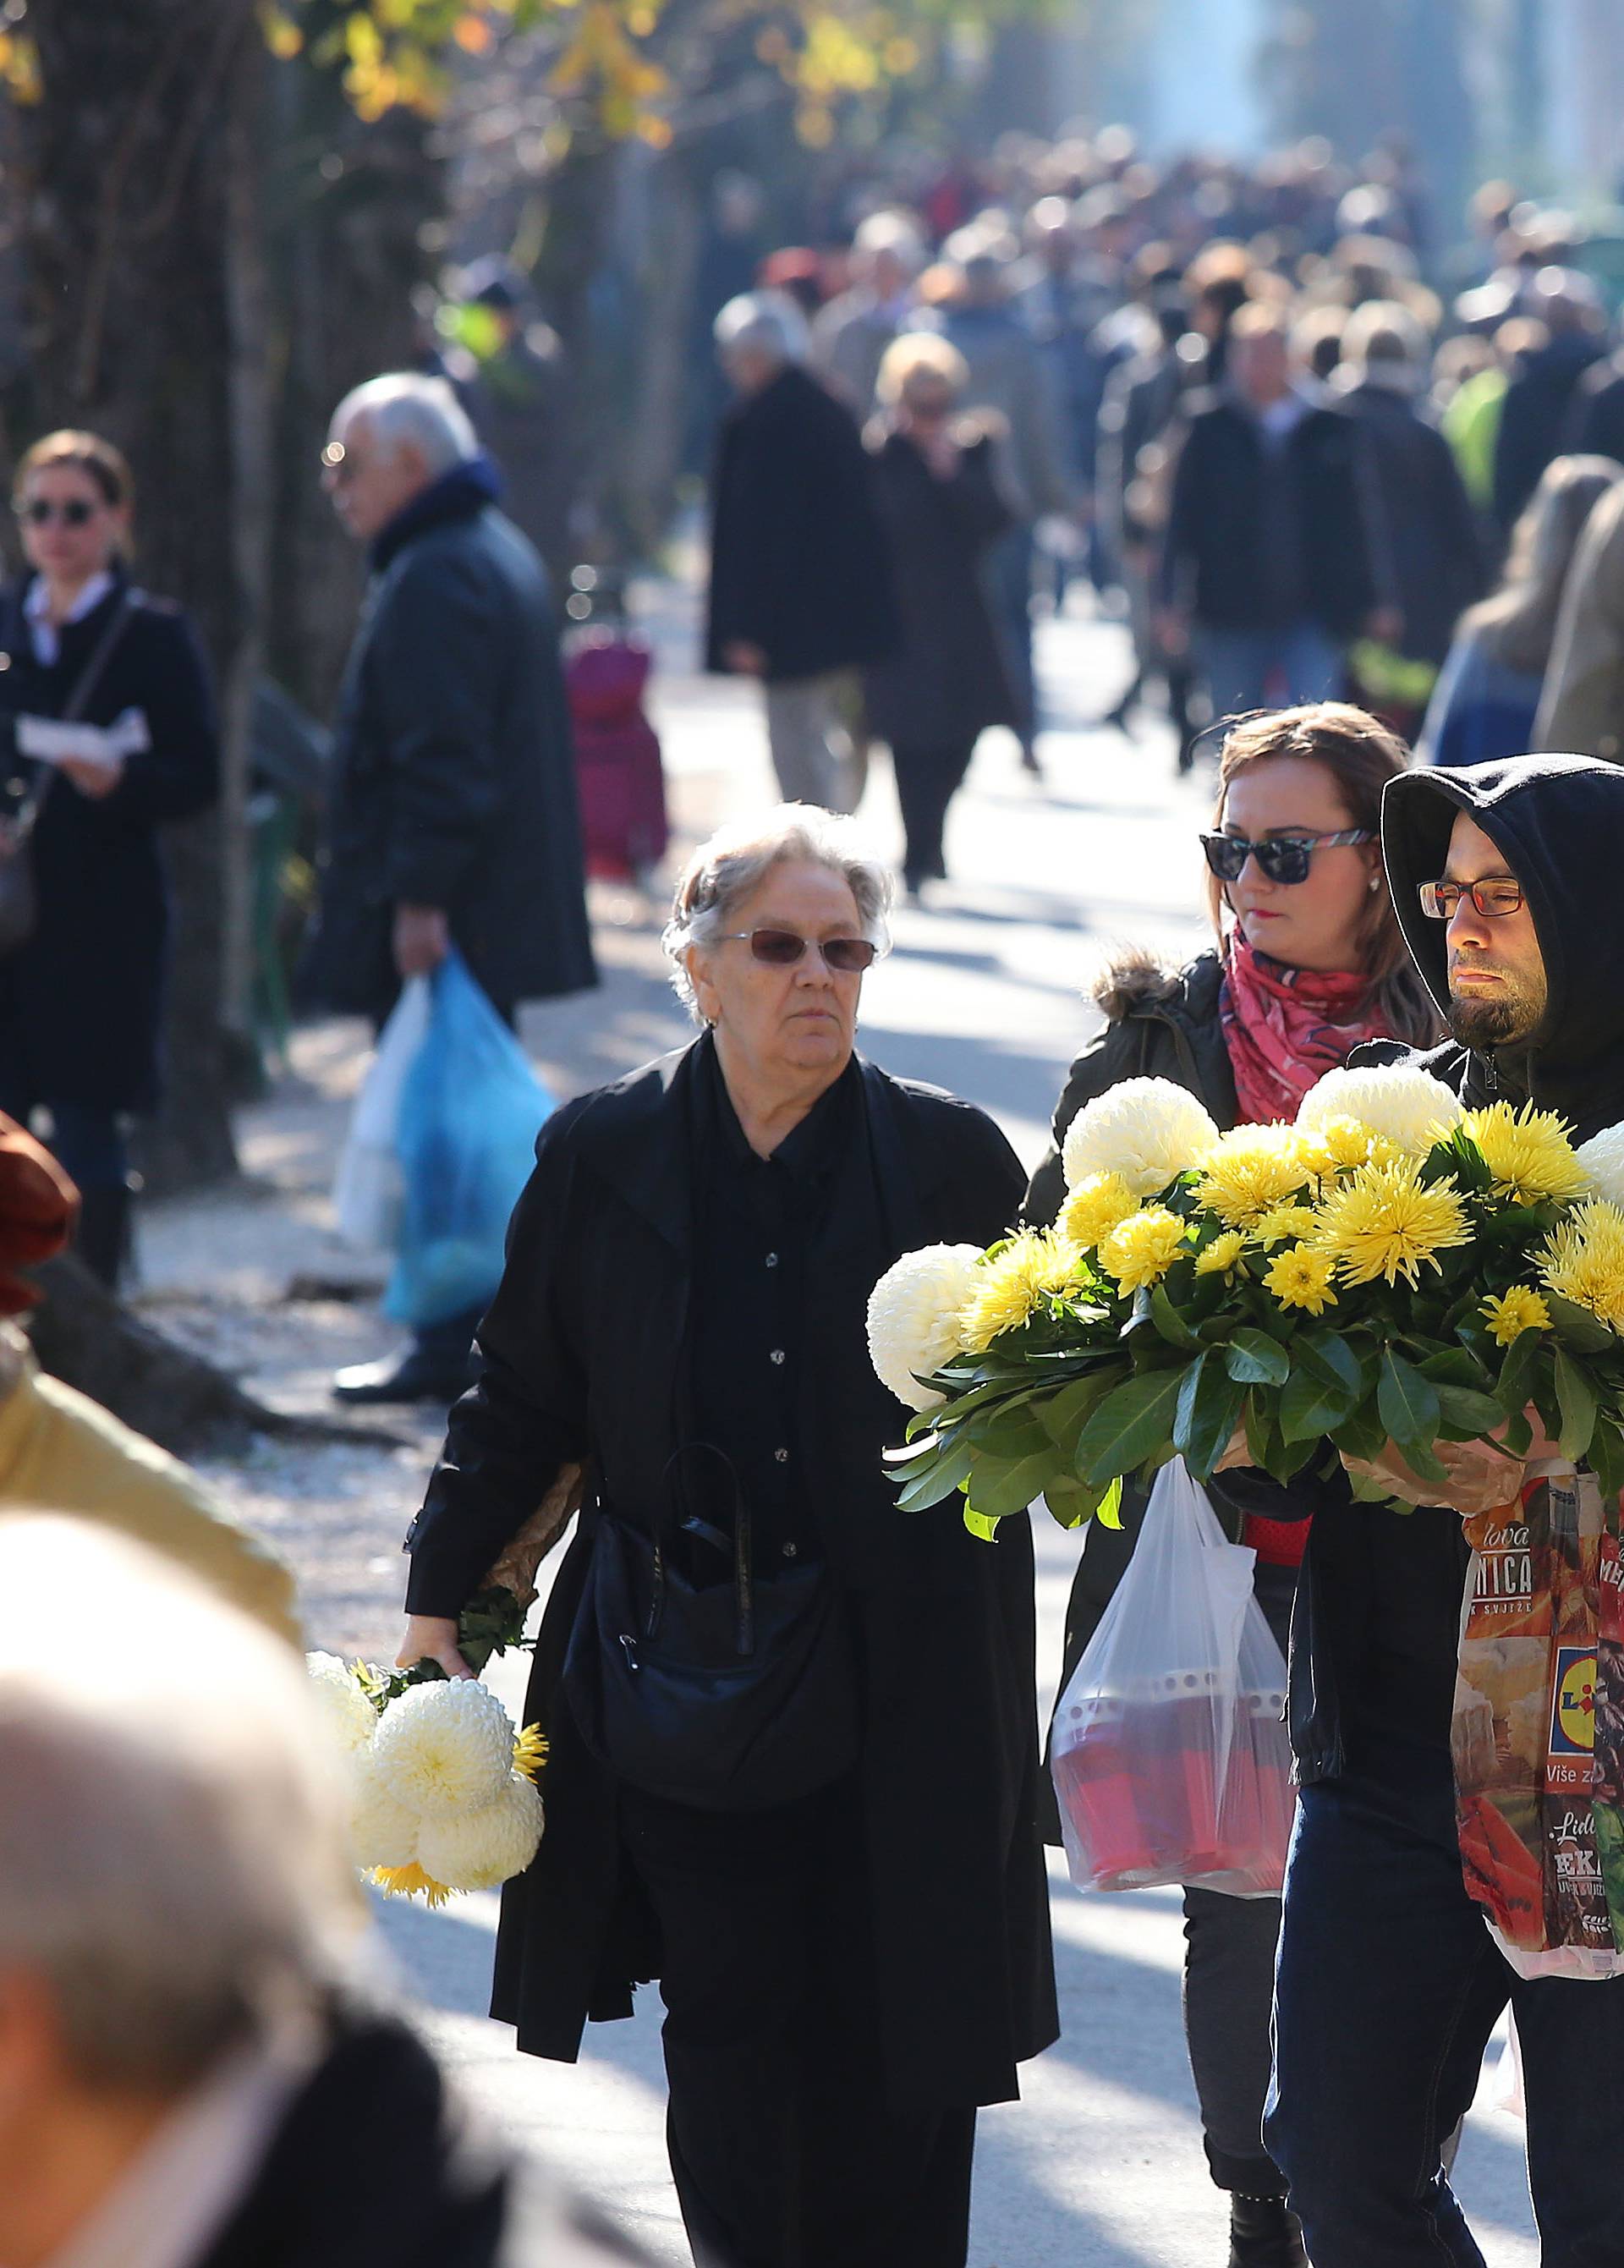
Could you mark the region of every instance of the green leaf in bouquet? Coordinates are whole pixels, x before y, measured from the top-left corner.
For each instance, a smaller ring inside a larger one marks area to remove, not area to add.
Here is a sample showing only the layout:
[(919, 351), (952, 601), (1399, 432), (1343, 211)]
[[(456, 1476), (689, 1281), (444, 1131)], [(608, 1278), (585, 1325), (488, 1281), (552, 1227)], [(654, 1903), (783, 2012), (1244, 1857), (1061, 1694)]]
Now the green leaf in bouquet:
[(1156, 1328), (1165, 1343), (1182, 1351), (1194, 1351), (1201, 1344), (1194, 1333), (1174, 1306), (1165, 1286), (1159, 1284), (1150, 1292), (1150, 1309)]
[(1616, 1419), (1598, 1411), (1588, 1459), (1597, 1474), (1605, 1494), (1611, 1495), (1624, 1491), (1624, 1432)]
[(1559, 1445), (1563, 1455), (1577, 1462), (1591, 1448), (1598, 1416), (1598, 1397), (1586, 1370), (1565, 1348), (1559, 1346), (1555, 1352), (1555, 1386), (1561, 1417)]
[(1532, 1430), (1525, 1412), (1519, 1411), (1505, 1420), (1500, 1432), (1500, 1440), (1511, 1456), (1526, 1457), (1532, 1444)]
[(897, 1508), (906, 1512), (927, 1509), (939, 1503), (960, 1489), (974, 1469), (976, 1454), (969, 1443), (961, 1440), (944, 1445), (919, 1472), (909, 1474), (897, 1496)]
[(1372, 1462), (1380, 1454), (1388, 1439), (1387, 1430), (1380, 1417), (1374, 1396), (1363, 1401), (1349, 1416), (1334, 1429), (1334, 1435), (1337, 1447), (1353, 1457)]
[[(1556, 1336), (1564, 1344), (1581, 1353), (1617, 1352), (1620, 1347), (1618, 1335), (1588, 1310), (1548, 1288), (1543, 1292)], [(1535, 1334), (1519, 1334), (1519, 1338)]]
[(1541, 1365), (1543, 1334), (1529, 1329), (1516, 1336), (1506, 1351), (1493, 1394), (1502, 1410), (1508, 1417), (1519, 1417), (1532, 1400)]
[(1095, 1517), (1099, 1524), (1114, 1532), (1121, 1532), (1121, 1513), (1123, 1495), (1123, 1480), (1119, 1475), (1107, 1486), (1097, 1509)]
[(1042, 1493), (1056, 1469), (1053, 1445), (1046, 1445), (1043, 1453), (1010, 1461), (988, 1457), (980, 1458), (967, 1482), (966, 1495), (971, 1509), (985, 1518), (995, 1519), (1022, 1512)]
[(1283, 1347), (1267, 1333), (1254, 1328), (1241, 1328), (1229, 1337), (1225, 1362), (1230, 1379), (1242, 1385), (1283, 1386), (1290, 1375), (1290, 1363)]
[(1482, 1393), (1490, 1382), (1489, 1374), (1480, 1359), (1464, 1345), (1444, 1348), (1424, 1358), (1418, 1365), (1422, 1375), (1438, 1386), (1447, 1385)]
[(1051, 1517), (1064, 1529), (1077, 1529), (1096, 1516), (1108, 1496), (1114, 1491), (1120, 1497), (1121, 1481), (1090, 1485), (1068, 1477), (1050, 1480), (1043, 1492)]
[(1370, 1388), (1358, 1356), (1346, 1340), (1334, 1332), (1324, 1330), (1306, 1333), (1293, 1344), (1294, 1364), (1318, 1379), (1325, 1387), (1341, 1389), (1348, 1397), (1350, 1408)]
[[(1504, 1419), (1497, 1400), (1474, 1387), (1461, 1386), (1448, 1380), (1432, 1379), (1439, 1404), (1442, 1430), (1452, 1438), (1467, 1440), (1488, 1435), (1502, 1425)], [(1423, 1373), (1430, 1378), (1432, 1373), (1423, 1366)]]
[(1207, 1481), (1240, 1421), (1246, 1389), (1231, 1379), (1212, 1350), (1202, 1351), (1183, 1373), (1175, 1408), (1172, 1444), (1199, 1483)]
[(1282, 1392), (1277, 1422), (1283, 1442), (1311, 1441), (1330, 1433), (1349, 1416), (1361, 1396), (1356, 1367), (1353, 1383), (1339, 1381), (1332, 1384), (1306, 1362), (1293, 1371)]
[(1378, 1409), (1389, 1436), (1419, 1471), (1423, 1470), (1413, 1454), (1419, 1448), (1427, 1447), (1437, 1435), (1440, 1411), (1437, 1394), (1432, 1383), (1392, 1346), (1383, 1351), (1378, 1390)]
[(1075, 1454), (1077, 1438), (1088, 1414), (1113, 1385), (1121, 1383), (1124, 1374), (1120, 1366), (1103, 1366), (1065, 1386), (1037, 1403), (1037, 1414), (1047, 1435), (1069, 1462)]
[(969, 1534), (981, 1542), (990, 1543), (996, 1542), (998, 1521), (996, 1518), (983, 1515), (966, 1506), (963, 1515), (964, 1526)]
[(1105, 1481), (1129, 1472), (1170, 1444), (1179, 1391), (1184, 1373), (1181, 1369), (1160, 1368), (1139, 1372), (1109, 1395), (1091, 1415), (1079, 1438), (1075, 1462), (1077, 1473), (1086, 1481)]
[(956, 1437), (966, 1439), (979, 1454), (1009, 1459), (1047, 1453), (1052, 1446), (1047, 1431), (1031, 1403), (1031, 1395), (1024, 1395), (1018, 1401), (977, 1410), (957, 1431)]

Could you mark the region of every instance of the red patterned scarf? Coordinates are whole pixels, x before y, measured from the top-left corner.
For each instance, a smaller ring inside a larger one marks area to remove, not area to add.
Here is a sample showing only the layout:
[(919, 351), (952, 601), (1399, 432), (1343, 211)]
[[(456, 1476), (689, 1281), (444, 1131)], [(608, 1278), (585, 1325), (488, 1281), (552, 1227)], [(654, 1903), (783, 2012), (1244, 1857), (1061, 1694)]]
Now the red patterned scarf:
[(1324, 1073), (1344, 1064), (1353, 1049), (1368, 1040), (1387, 1036), (1369, 1003), (1370, 981), (1362, 975), (1312, 971), (1290, 968), (1257, 951), (1238, 928), (1230, 930), (1224, 946), (1224, 976), (1220, 993), (1220, 1018), (1235, 1080), (1240, 1121), (1247, 1123), (1293, 1118), (1305, 1093)]

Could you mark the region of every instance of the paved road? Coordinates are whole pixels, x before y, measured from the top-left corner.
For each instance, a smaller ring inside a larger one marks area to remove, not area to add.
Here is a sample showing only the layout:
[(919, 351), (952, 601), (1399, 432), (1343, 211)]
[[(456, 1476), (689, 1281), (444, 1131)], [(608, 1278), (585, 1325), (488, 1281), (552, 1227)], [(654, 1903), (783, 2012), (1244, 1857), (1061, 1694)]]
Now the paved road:
[[(1199, 854), (1193, 841), (1210, 793), (1209, 774), (1176, 783), (1165, 730), (1131, 744), (1084, 721), (1110, 705), (1127, 666), (1121, 634), (1111, 626), (1067, 622), (1045, 630), (1040, 659), (1054, 725), (1044, 745), (1048, 782), (1039, 791), (1018, 771), (1012, 743), (988, 735), (949, 833), (952, 880), (932, 908), (898, 916), (895, 954), (869, 980), (863, 1043), (885, 1066), (952, 1086), (995, 1111), (1029, 1163), (1040, 1154), (1061, 1071), (1091, 1024), (1078, 997), (1103, 946), (1128, 939), (1174, 953), (1198, 941)], [(971, 2257), (975, 2268), (1215, 2268), (1225, 2257), (1223, 2203), (1205, 2176), (1179, 2025), (1180, 1929), (1176, 1892), (1081, 1896), (1056, 1872), (1054, 1909), (1064, 2036), (1029, 2072), (1025, 2102), (984, 2115)], [(396, 1905), (385, 1918), (387, 1937), (470, 2081), (503, 2122), (613, 2204), (663, 2262), (687, 2261), (663, 2156), (658, 2003), (651, 1991), (635, 2021), (592, 2029), (582, 2065), (562, 2068), (513, 2055), (507, 2033), (482, 2020), (496, 1900), (468, 1898), (437, 1918)], [(684, 674), (682, 613), (673, 604), (660, 641), (668, 650), (660, 712), (677, 803), (692, 821), (768, 798), (769, 781), (751, 693)], [(1491, 2268), (1532, 2268), (1538, 2257), (1524, 2191), (1521, 2127), (1502, 2111), (1480, 2110), (1470, 2122), (1458, 2177)], [(668, 1042), (669, 1017), (644, 969), (594, 1055), (628, 1061)], [(1039, 1537), (1042, 1660), (1053, 1668), (1076, 1543), (1043, 1521)], [(888, 847), (897, 843), (888, 774), (878, 767), (863, 814)]]

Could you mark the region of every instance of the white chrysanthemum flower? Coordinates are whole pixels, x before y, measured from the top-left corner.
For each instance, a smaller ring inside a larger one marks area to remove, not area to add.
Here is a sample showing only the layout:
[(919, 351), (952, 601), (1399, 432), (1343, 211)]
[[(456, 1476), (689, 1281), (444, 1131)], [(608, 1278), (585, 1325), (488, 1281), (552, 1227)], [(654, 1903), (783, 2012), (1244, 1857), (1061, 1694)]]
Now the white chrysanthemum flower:
[(542, 1797), (530, 1781), (514, 1773), (497, 1800), (471, 1813), (424, 1823), (419, 1837), (419, 1862), (431, 1876), (454, 1890), (469, 1891), (494, 1889), (523, 1872), (535, 1858), (544, 1827)]
[(1606, 1128), (1583, 1144), (1576, 1145), (1576, 1154), (1582, 1167), (1590, 1174), (1597, 1194), (1611, 1204), (1624, 1210), (1624, 1123)]
[(1438, 1138), (1447, 1136), (1465, 1113), (1459, 1096), (1444, 1083), (1414, 1064), (1395, 1064), (1365, 1068), (1337, 1068), (1321, 1077), (1304, 1097), (1296, 1119), (1299, 1127), (1312, 1128), (1339, 1118), (1350, 1118), (1386, 1138), (1408, 1155), (1421, 1158)]
[(495, 1802), (511, 1773), (514, 1738), (512, 1720), (498, 1697), (478, 1681), (455, 1680), (415, 1686), (389, 1705), (379, 1720), (372, 1753), (377, 1768), (396, 1800), (423, 1819), (443, 1819)]
[(313, 1652), (306, 1655), (305, 1661), (320, 1714), (342, 1752), (352, 1756), (372, 1741), (378, 1721), (378, 1712), (361, 1690), (351, 1669), (338, 1658), (327, 1653)]
[(918, 1411), (937, 1406), (944, 1397), (917, 1383), (920, 1376), (931, 1374), (960, 1351), (959, 1316), (972, 1287), (981, 1251), (976, 1246), (936, 1244), (904, 1255), (876, 1284), (866, 1310), (871, 1359), (878, 1377), (901, 1402)]
[(1092, 1174), (1115, 1174), (1139, 1199), (1160, 1194), (1179, 1174), (1195, 1165), (1219, 1138), (1219, 1129), (1197, 1099), (1175, 1083), (1157, 1078), (1133, 1078), (1121, 1081), (1086, 1104), (1069, 1127), (1062, 1152), (1067, 1189), (1075, 1190)]
[(421, 1822), (417, 1815), (400, 1801), (386, 1777), (379, 1771), (375, 1756), (368, 1752), (356, 1759), (353, 1785), (350, 1822), (351, 1840), (356, 1865), (362, 1869), (405, 1867), (417, 1861)]

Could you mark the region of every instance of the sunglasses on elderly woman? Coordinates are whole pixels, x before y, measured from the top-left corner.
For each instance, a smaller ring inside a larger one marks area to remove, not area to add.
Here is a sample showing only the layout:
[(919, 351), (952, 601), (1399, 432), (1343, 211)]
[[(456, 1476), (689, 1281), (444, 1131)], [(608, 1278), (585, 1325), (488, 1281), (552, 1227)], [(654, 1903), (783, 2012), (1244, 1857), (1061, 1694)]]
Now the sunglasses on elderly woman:
[(827, 968), (838, 973), (860, 973), (867, 969), (876, 958), (877, 947), (871, 941), (860, 938), (841, 937), (821, 940), (810, 940), (792, 932), (772, 928), (762, 928), (746, 932), (729, 933), (719, 941), (748, 941), (753, 959), (767, 965), (782, 968), (793, 966), (800, 961), (810, 946), (819, 952)]
[(1374, 839), (1371, 829), (1351, 828), (1321, 834), (1280, 835), (1259, 842), (1225, 834), (1202, 834), (1200, 838), (1209, 870), (1220, 880), (1230, 883), (1238, 880), (1249, 858), (1254, 858), (1260, 872), (1270, 881), (1283, 885), (1300, 885), (1309, 878), (1312, 852), (1316, 848), (1360, 844)]
[(59, 519), (68, 528), (79, 528), (87, 525), (98, 508), (87, 500), (71, 498), (58, 504), (47, 499), (33, 499), (19, 508), (18, 516), (31, 526), (45, 526)]

